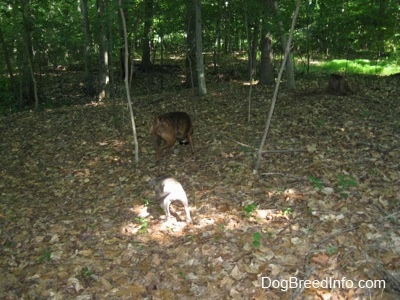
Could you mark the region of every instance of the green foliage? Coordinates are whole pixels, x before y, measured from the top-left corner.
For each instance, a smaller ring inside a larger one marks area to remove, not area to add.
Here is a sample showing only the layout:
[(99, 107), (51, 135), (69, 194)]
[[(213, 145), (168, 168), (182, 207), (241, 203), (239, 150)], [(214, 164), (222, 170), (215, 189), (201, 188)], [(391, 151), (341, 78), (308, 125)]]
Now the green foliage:
[(245, 155), (251, 157), (253, 156), (253, 152), (251, 148), (246, 146), (241, 146), (240, 149), (241, 152), (245, 153)]
[(329, 256), (331, 256), (337, 253), (338, 252), (338, 248), (337, 247), (332, 245), (328, 245), (326, 252)]
[(318, 128), (323, 128), (325, 126), (326, 122), (324, 119), (320, 118), (315, 121), (315, 126)]
[(136, 247), (141, 251), (147, 250), (146, 249), (146, 245), (135, 241), (132, 241), (129, 243)]
[(398, 61), (388, 59), (383, 61), (381, 60), (356, 59), (352, 60), (340, 59), (335, 59), (333, 60), (320, 62), (311, 66), (310, 71), (315, 72), (338, 73), (356, 74), (375, 75), (389, 75), (394, 74), (400, 72), (400, 67), (397, 62)]
[(314, 211), (312, 208), (308, 207), (307, 209), (307, 213), (310, 217), (311, 216), (313, 215), (313, 211)]
[(89, 277), (94, 274), (93, 273), (87, 266), (86, 266), (82, 268), (81, 272), (84, 277)]
[(255, 248), (259, 248), (260, 246), (261, 234), (259, 232), (255, 232), (254, 234), (253, 232), (253, 239), (252, 244)]
[(288, 215), (292, 214), (292, 209), (293, 208), (290, 207), (286, 208), (284, 211), (283, 209), (283, 214), (284, 216), (288, 216)]
[(96, 228), (97, 224), (95, 223), (88, 223), (87, 226), (88, 228), (92, 229)]
[[(367, 4), (363, 0), (341, 1), (332, 1), (331, 0), (321, 2), (311, 1), (302, 5), (303, 13), (300, 13), (298, 24), (298, 34), (301, 38), (297, 40), (302, 51), (306, 51), (311, 47), (317, 53), (323, 53), (325, 49), (327, 55), (356, 55), (367, 53), (372, 54), (377, 58), (382, 52), (393, 53), (398, 45), (398, 40), (396, 40), (396, 34), (398, 30), (397, 21), (399, 17), (398, 4), (395, 0), (388, 0), (383, 5), (381, 1), (371, 2)], [(387, 41), (385, 36), (392, 36)]]
[(314, 185), (314, 187), (318, 189), (318, 190), (322, 190), (323, 186), (322, 183), (323, 183), (322, 179), (316, 178), (313, 176), (309, 176), (309, 179), (310, 183)]
[[(354, 176), (353, 175), (339, 174), (338, 177), (336, 184), (338, 188), (337, 189), (337, 190), (342, 198), (344, 198), (348, 197), (348, 195), (347, 190), (352, 187), (356, 187), (358, 184)], [(310, 183), (314, 185), (317, 190), (321, 191), (323, 187), (323, 183), (322, 179), (316, 178), (312, 176), (309, 176), (309, 179)]]
[(374, 113), (370, 111), (371, 110), (365, 109), (361, 111), (360, 112), (360, 116), (365, 119), (366, 119), (372, 115)]
[(151, 200), (150, 200), (146, 198), (142, 198), (142, 202), (144, 207), (148, 207), (151, 203)]
[(246, 214), (247, 217), (250, 217), (252, 213), (252, 212), (256, 210), (257, 206), (256, 204), (252, 203), (253, 204), (246, 205), (243, 209)]
[(348, 196), (347, 190), (351, 187), (356, 187), (358, 184), (356, 180), (353, 175), (349, 175), (341, 174), (342, 175), (338, 175), (338, 179), (337, 184), (339, 193), (342, 198), (347, 198)]
[(389, 200), (390, 205), (395, 209), (398, 209), (396, 208), (400, 207), (400, 199), (393, 199)]
[(51, 252), (48, 250), (42, 250), (41, 253), (40, 257), (39, 255), (38, 261), (39, 263), (43, 263), (47, 261), (50, 261), (51, 259)]
[(147, 230), (149, 225), (149, 221), (145, 218), (141, 218), (138, 217), (134, 218), (135, 221), (140, 224), (140, 229), (138, 231), (139, 234), (143, 234), (148, 232)]
[(180, 276), (182, 280), (185, 280), (186, 279), (185, 274), (181, 271), (178, 272), (179, 278)]
[(338, 180), (337, 184), (341, 190), (343, 190), (348, 189), (348, 188), (357, 186), (358, 184), (354, 176), (352, 175), (340, 174), (342, 175), (338, 175)]
[[(362, 0), (340, 1), (330, 0), (326, 1), (310, 1), (302, 5), (296, 27), (295, 38), (294, 57), (306, 61), (320, 59), (322, 63), (310, 65), (311, 72), (325, 72), (385, 75), (400, 73), (400, 36), (398, 32), (398, 21), (400, 17), (397, 0), (371, 1), (367, 4)], [(33, 54), (32, 61), (39, 86), (39, 99), (44, 100), (42, 87), (48, 87), (49, 67), (66, 66), (83, 66), (85, 37), (83, 31), (81, 10), (77, 1), (8, 1), (7, 4), (0, 4), (0, 26), (7, 51), (0, 51), (0, 75), (9, 75), (5, 57), (8, 53), (12, 71), (15, 76), (22, 75), (22, 86), (26, 87), (27, 69), (25, 38), (29, 38), (29, 43)], [(220, 66), (235, 69), (237, 74), (246, 74), (247, 70), (239, 69), (247, 64), (236, 65), (233, 57), (243, 55), (247, 60), (248, 41), (247, 33), (251, 40), (256, 31), (264, 27), (270, 31), (273, 39), (274, 50), (277, 60), (282, 52), (280, 37), (281, 32), (289, 28), (295, 2), (291, 1), (279, 1), (279, 10), (275, 12), (264, 2), (252, 0), (244, 2), (234, 1), (202, 1), (203, 50), (211, 62), (214, 50)], [(148, 37), (152, 44), (154, 59), (160, 58), (161, 38), (166, 59), (185, 55), (187, 50), (186, 39), (188, 23), (187, 12), (193, 3), (175, 0), (167, 1), (153, 1), (152, 15), (146, 17), (144, 6), (146, 1), (124, 1), (123, 8), (127, 17), (127, 29), (130, 48), (139, 54), (131, 53), (133, 57), (140, 57), (141, 42), (144, 32), (144, 20), (152, 18), (152, 29)], [(118, 60), (123, 41), (120, 35), (121, 25), (117, 1), (101, 1), (104, 5), (104, 14), (100, 16), (96, 1), (88, 1), (88, 20), (91, 30), (88, 37), (89, 44), (93, 46), (90, 51), (92, 69), (99, 70), (99, 50), (102, 44), (98, 30), (102, 25), (107, 24), (108, 45), (111, 51), (110, 60), (114, 62), (114, 68), (118, 68)], [(10, 88), (8, 77), (0, 77), (0, 114), (11, 113), (16, 110), (19, 93)], [(228, 54), (225, 62), (221, 54)], [(20, 93), (33, 93), (22, 89)], [(283, 23), (283, 28), (279, 28), (279, 23)]]

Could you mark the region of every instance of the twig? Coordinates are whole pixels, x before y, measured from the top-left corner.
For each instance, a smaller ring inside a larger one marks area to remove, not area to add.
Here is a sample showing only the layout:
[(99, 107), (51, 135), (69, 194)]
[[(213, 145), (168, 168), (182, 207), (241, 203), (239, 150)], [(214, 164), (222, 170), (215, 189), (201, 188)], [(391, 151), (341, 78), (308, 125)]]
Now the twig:
[(284, 54), (284, 57), (278, 74), (278, 78), (277, 78), (273, 96), (268, 116), (266, 122), (265, 128), (260, 145), (258, 152), (257, 159), (254, 166), (253, 171), (254, 175), (257, 172), (260, 166), (262, 154), (262, 148), (264, 147), (269, 130), (270, 125), (273, 113), (279, 90), (280, 83), (282, 76), (284, 70), (289, 56), (291, 41), (292, 43), (293, 34), (296, 21), (300, 8), (301, 0), (297, 0), (297, 4), (292, 18), (292, 22), (290, 30), (289, 37)]
[[(302, 293), (306, 285), (302, 284), (298, 286), (290, 297), (289, 299), (292, 300), (292, 299), (296, 299), (297, 296)], [(312, 267), (308, 267), (303, 278), (303, 280), (307, 280), (311, 275), (315, 268), (316, 267), (310, 266)]]
[[(280, 149), (270, 150), (262, 151), (262, 154), (269, 153), (279, 153), (296, 152), (303, 152), (307, 150), (303, 149), (299, 148), (301, 149)], [(244, 146), (254, 150), (256, 150), (258, 149), (249, 145), (238, 141), (233, 139), (227, 138), (225, 138), (232, 141), (242, 146)]]
[(305, 262), (306, 266), (309, 265), (311, 257), (311, 256), (320, 245), (325, 243), (326, 241), (330, 240), (334, 237), (350, 231), (352, 231), (358, 228), (358, 225), (354, 226), (352, 226), (348, 228), (346, 228), (340, 231), (333, 233), (329, 235), (325, 238), (321, 240), (317, 243), (314, 246), (312, 250), (310, 250), (305, 259)]
[(273, 150), (267, 150), (262, 152), (262, 154), (269, 153), (281, 153), (298, 152), (303, 152), (307, 150), (304, 149), (277, 149)]
[(269, 176), (270, 175), (277, 175), (291, 177), (298, 179), (305, 180), (307, 179), (302, 178), (304, 177), (293, 175), (287, 174), (279, 172), (270, 172), (266, 173), (261, 173), (261, 175)]
[(75, 168), (75, 169), (79, 167), (82, 162), (85, 158), (85, 156), (83, 156), (81, 160), (79, 162)]
[[(353, 226), (337, 232), (336, 232), (328, 236), (317, 243), (315, 244), (313, 249), (309, 251), (305, 259), (304, 272), (305, 274), (303, 279), (305, 280), (309, 278), (314, 270), (315, 268), (314, 266), (310, 266), (310, 261), (312, 254), (317, 252), (317, 248), (322, 244), (336, 236), (355, 229), (359, 227), (357, 226)], [(305, 285), (303, 284), (298, 286), (289, 299), (296, 299), (297, 296), (302, 293), (305, 287)]]

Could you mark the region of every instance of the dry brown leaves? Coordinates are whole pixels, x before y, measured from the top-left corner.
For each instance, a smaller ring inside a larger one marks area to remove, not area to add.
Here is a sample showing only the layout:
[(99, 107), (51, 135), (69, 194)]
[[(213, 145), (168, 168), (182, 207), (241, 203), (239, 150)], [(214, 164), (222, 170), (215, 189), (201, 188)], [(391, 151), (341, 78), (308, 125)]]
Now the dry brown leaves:
[[(159, 165), (154, 164), (154, 151), (148, 129), (155, 114), (175, 110), (190, 110), (191, 97), (189, 92), (161, 95), (165, 100), (152, 106), (142, 104), (153, 101), (152, 97), (136, 98), (136, 120), (140, 149), (140, 166), (134, 166), (126, 106), (120, 105), (116, 117), (123, 121), (123, 133), (115, 130), (111, 105), (95, 105), (66, 107), (35, 114), (28, 112), (1, 118), (0, 197), (0, 298), (5, 299), (140, 299), (213, 299), (222, 298), (245, 299), (364, 299), (370, 296), (389, 299), (389, 292), (398, 293), (400, 234), (399, 228), (400, 178), (400, 108), (396, 82), (389, 78), (378, 79), (353, 78), (359, 91), (349, 97), (337, 97), (326, 94), (323, 88), (315, 89), (316, 83), (298, 82), (298, 93), (281, 92), (265, 150), (302, 149), (302, 151), (266, 153), (259, 173), (253, 176), (254, 148), (258, 147), (269, 105), (270, 90), (255, 87), (251, 125), (246, 123), (247, 89), (225, 84), (210, 88), (210, 94), (204, 100), (196, 99), (195, 142), (196, 156), (191, 158), (187, 147), (176, 145), (174, 151), (166, 151)], [(186, 225), (182, 208), (174, 207), (175, 220), (164, 222), (159, 218), (163, 213), (153, 199), (153, 193), (146, 181), (162, 174), (174, 175), (186, 189), (195, 223)], [(262, 276), (282, 282), (293, 277), (306, 280), (347, 279), (352, 281), (386, 279), (386, 290), (361, 288), (262, 288)]]

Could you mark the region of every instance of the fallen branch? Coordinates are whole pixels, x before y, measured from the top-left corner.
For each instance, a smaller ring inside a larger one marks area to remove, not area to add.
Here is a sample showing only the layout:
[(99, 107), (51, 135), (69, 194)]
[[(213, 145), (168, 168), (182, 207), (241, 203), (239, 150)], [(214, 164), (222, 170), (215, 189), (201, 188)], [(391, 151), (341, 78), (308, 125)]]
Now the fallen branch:
[[(303, 291), (306, 285), (302, 284), (298, 286), (292, 294), (289, 299), (291, 300), (293, 299), (297, 299), (297, 296), (301, 294)], [(302, 280), (306, 280), (310, 278), (313, 271), (314, 271), (315, 267), (311, 266), (310, 266), (308, 267), (307, 267), (304, 275), (302, 279)]]
[(310, 250), (305, 259), (305, 266), (309, 265), (310, 263), (311, 256), (315, 253), (321, 251), (317, 249), (319, 248), (319, 246), (330, 240), (334, 237), (350, 231), (352, 231), (358, 228), (360, 226), (356, 225), (358, 226), (352, 226), (331, 234), (326, 237), (315, 244), (312, 250)]
[(306, 181), (307, 179), (304, 178), (300, 176), (292, 175), (279, 172), (269, 172), (267, 173), (261, 173), (261, 175), (269, 176), (272, 175), (278, 175), (283, 176), (296, 178), (297, 179)]
[[(302, 152), (307, 151), (304, 149), (277, 149), (273, 150), (268, 150), (262, 151), (262, 154), (271, 153), (280, 153), (297, 152)], [(225, 138), (232, 141), (242, 146), (247, 147), (254, 150), (258, 150), (258, 149), (247, 144), (245, 144), (236, 140), (228, 138)]]
[(273, 150), (267, 150), (262, 152), (262, 154), (271, 153), (282, 153), (299, 152), (304, 152), (307, 150), (303, 149), (277, 149)]

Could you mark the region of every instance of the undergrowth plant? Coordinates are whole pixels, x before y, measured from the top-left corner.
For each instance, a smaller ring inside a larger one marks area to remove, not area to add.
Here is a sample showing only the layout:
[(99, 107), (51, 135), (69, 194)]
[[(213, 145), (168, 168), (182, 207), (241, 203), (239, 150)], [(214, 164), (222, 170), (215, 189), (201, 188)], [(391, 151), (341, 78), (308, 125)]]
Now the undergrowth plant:
[(143, 233), (147, 233), (147, 230), (149, 225), (149, 221), (145, 218), (139, 217), (137, 217), (133, 219), (135, 220), (135, 221), (140, 224), (140, 230), (139, 228), (138, 233), (143, 234)]
[(46, 261), (50, 261), (51, 259), (51, 251), (47, 250), (42, 250), (41, 253), (40, 257), (38, 259), (39, 262), (42, 263)]
[(243, 209), (246, 214), (247, 217), (250, 217), (253, 211), (254, 213), (255, 209), (256, 211), (257, 205), (253, 203), (246, 205)]
[[(349, 188), (358, 186), (358, 183), (356, 179), (353, 175), (349, 174), (349, 175), (345, 174), (341, 174), (337, 176), (336, 187), (337, 185), (337, 191), (342, 198), (347, 198), (348, 196), (348, 192)], [(309, 176), (309, 180), (310, 182), (314, 187), (320, 191), (324, 188), (322, 179), (314, 177), (315, 176)]]
[(328, 245), (327, 248), (326, 253), (330, 256), (331, 256), (337, 253), (338, 252), (338, 248), (336, 246), (332, 245)]
[(85, 277), (89, 277), (94, 274), (93, 273), (86, 265), (85, 267), (83, 267), (81, 271), (83, 276)]
[(255, 248), (259, 248), (260, 246), (261, 234), (259, 232), (255, 232), (254, 234), (253, 232), (253, 239), (252, 244)]
[(292, 209), (293, 208), (289, 207), (284, 210), (282, 212), (284, 216), (288, 216), (288, 215), (292, 214)]
[(340, 174), (342, 175), (338, 175), (338, 182), (337, 180), (338, 191), (340, 195), (342, 198), (346, 198), (348, 197), (348, 193), (347, 190), (352, 187), (356, 187), (358, 184), (354, 176), (352, 175)]
[(151, 203), (151, 201), (150, 200), (146, 198), (142, 198), (142, 202), (144, 207), (148, 207)]
[(316, 178), (313, 176), (309, 176), (309, 180), (312, 185), (314, 185), (314, 187), (320, 191), (321, 191), (323, 187), (322, 183), (323, 183), (322, 179), (318, 178)]

